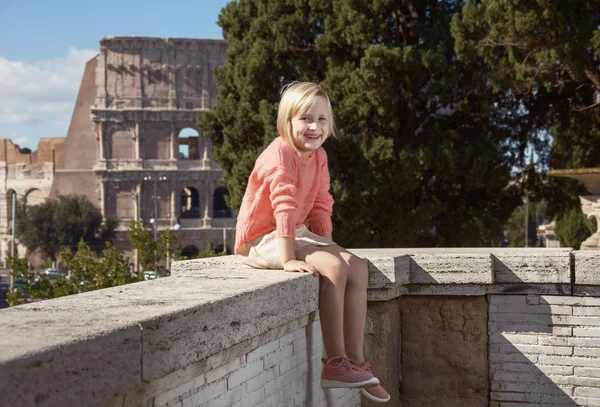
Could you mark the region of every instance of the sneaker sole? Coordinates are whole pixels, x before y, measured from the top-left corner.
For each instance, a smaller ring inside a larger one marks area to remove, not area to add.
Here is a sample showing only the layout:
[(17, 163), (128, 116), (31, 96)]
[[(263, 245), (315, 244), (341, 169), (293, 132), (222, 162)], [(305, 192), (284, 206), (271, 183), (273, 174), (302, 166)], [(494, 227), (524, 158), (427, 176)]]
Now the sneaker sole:
[(374, 377), (366, 381), (349, 383), (351, 382), (342, 382), (333, 380), (329, 380), (321, 379), (320, 383), (322, 388), (326, 389), (333, 388), (368, 388), (377, 386), (379, 384), (379, 380)]
[(372, 395), (362, 388), (361, 387), (360, 391), (363, 396), (373, 401), (378, 402), (384, 403), (389, 401), (391, 397), (389, 395), (387, 399), (383, 399), (376, 397)]

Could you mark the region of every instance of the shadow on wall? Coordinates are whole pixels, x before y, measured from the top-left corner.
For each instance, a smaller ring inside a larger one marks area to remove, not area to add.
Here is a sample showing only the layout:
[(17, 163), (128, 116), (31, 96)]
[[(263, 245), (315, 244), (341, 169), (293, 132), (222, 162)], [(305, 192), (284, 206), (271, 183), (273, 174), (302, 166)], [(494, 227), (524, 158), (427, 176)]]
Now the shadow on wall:
[(573, 356), (573, 327), (566, 324), (553, 323), (553, 320), (571, 315), (571, 306), (560, 305), (560, 297), (550, 297), (557, 299), (559, 304), (552, 304), (542, 297), (531, 295), (491, 295), (489, 309), (490, 362), (491, 401), (502, 402), (517, 402), (548, 406), (574, 407), (578, 405), (573, 399), (575, 372)]
[[(500, 293), (475, 296), (454, 295), (450, 296), (422, 295), (429, 288), (437, 293), (448, 273), (461, 274), (464, 268), (451, 264), (445, 269), (435, 268), (415, 256), (411, 256), (410, 281), (417, 292), (422, 287), (420, 295), (404, 295), (400, 301), (401, 347), (401, 374), (400, 393), (403, 407), (470, 407), (514, 405), (556, 407), (574, 407), (578, 405), (574, 399), (575, 385), (583, 386), (595, 379), (577, 377), (586, 372), (577, 364), (594, 363), (584, 361), (578, 355), (570, 317), (574, 311), (570, 294), (570, 284), (552, 282), (564, 280), (564, 270), (551, 259), (531, 259), (531, 264), (503, 262), (492, 256), (492, 275), (489, 260), (472, 267), (474, 274), (470, 278), (492, 279), (488, 284), (470, 284), (480, 293), (491, 291)], [(469, 292), (460, 284), (445, 287), (447, 292)], [(567, 295), (542, 296), (522, 293), (537, 291)], [(519, 276), (512, 270), (519, 270)]]
[[(494, 256), (492, 265), (495, 279), (515, 284), (504, 289), (505, 295), (489, 295), (489, 369), (491, 388), (490, 401), (495, 402), (514, 402), (549, 406), (574, 407), (578, 404), (573, 400), (574, 390), (574, 364), (573, 329), (566, 317), (572, 315), (572, 307), (564, 304), (573, 299), (570, 295), (570, 285), (562, 284), (554, 284), (554, 291), (567, 296), (513, 295), (519, 291), (533, 288), (530, 284), (511, 270), (511, 265), (503, 262)], [(543, 280), (552, 276), (538, 275), (536, 280)], [(551, 261), (547, 259), (546, 265), (551, 265)], [(535, 286), (542, 286), (537, 282)]]
[[(490, 347), (489, 365), (491, 389), (490, 400), (494, 402), (511, 402), (528, 403), (549, 406), (576, 407), (577, 403), (573, 400), (573, 386), (567, 384), (574, 371), (572, 363), (573, 347), (570, 343), (574, 329), (563, 321), (562, 325), (558, 319), (562, 315), (571, 315), (571, 307), (560, 304), (571, 297), (528, 295), (516, 295), (516, 288), (523, 290), (532, 287), (512, 271), (510, 266), (493, 257), (494, 276), (504, 282), (517, 284), (514, 286), (505, 288), (506, 295), (489, 295), (489, 318), (488, 327)], [(556, 292), (569, 294), (570, 288), (557, 283)], [(550, 304), (546, 298), (552, 298), (556, 304)]]

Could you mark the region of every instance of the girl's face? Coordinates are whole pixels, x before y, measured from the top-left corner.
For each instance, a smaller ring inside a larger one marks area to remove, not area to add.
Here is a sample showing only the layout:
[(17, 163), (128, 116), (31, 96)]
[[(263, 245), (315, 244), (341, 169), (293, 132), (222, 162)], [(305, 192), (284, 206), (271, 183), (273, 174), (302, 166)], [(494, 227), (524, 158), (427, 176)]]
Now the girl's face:
[(295, 145), (300, 152), (300, 156), (309, 156), (322, 145), (329, 135), (329, 111), (327, 101), (323, 98), (319, 96), (307, 112), (296, 116), (292, 117), (291, 123), (292, 127), (292, 137)]

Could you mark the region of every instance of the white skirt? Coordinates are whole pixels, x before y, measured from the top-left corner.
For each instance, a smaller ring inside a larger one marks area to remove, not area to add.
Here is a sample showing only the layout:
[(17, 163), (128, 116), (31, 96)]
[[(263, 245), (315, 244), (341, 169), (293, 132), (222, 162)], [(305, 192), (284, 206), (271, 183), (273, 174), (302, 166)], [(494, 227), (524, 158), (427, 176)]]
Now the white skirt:
[[(242, 263), (252, 268), (269, 269), (283, 269), (281, 262), (278, 241), (276, 231), (272, 231), (247, 243), (239, 255), (242, 259)], [(295, 243), (295, 252), (308, 245), (327, 246), (336, 244), (334, 241), (310, 232), (306, 226), (303, 225), (296, 230)]]

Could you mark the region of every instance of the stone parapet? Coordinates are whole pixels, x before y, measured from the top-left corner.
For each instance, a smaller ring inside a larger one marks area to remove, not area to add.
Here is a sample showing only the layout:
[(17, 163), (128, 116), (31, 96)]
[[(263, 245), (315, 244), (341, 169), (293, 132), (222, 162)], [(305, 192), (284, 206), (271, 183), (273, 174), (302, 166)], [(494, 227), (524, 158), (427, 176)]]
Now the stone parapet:
[(251, 270), (226, 270), (208, 269), (165, 278), (34, 303), (0, 311), (0, 384), (9, 392), (3, 392), (2, 402), (12, 406), (38, 406), (97, 405), (144, 382), (165, 376), (227, 349), (291, 322), (317, 309), (318, 280), (312, 276), (272, 272), (255, 273)]
[[(272, 270), (245, 269), (236, 256), (175, 262), (170, 277), (0, 310), (0, 382), (3, 406), (128, 406), (132, 407), (207, 406), (371, 406), (354, 391), (323, 391), (317, 386), (322, 350), (318, 312), (318, 279), (310, 275)], [(402, 399), (405, 407), (436, 405), (474, 406), (491, 395), (492, 405), (505, 406), (526, 401), (527, 387), (518, 387), (521, 367), (536, 384), (535, 400), (575, 400), (588, 407), (600, 400), (600, 382), (594, 379), (599, 361), (600, 299), (574, 296), (578, 289), (590, 291), (599, 288), (592, 255), (566, 249), (486, 249), (361, 249), (352, 251), (369, 261), (369, 306), (365, 342), (368, 355), (386, 379), (395, 407)], [(469, 337), (478, 338), (473, 351), (453, 354), (452, 348), (474, 343)], [(418, 378), (422, 369), (442, 376)], [(577, 363), (573, 372), (561, 368), (567, 363)], [(420, 380), (435, 383), (434, 387), (423, 387)], [(448, 380), (463, 371), (466, 377)], [(477, 395), (462, 390), (476, 388)]]
[[(369, 300), (387, 300), (408, 294), (431, 295), (482, 295), (496, 293), (548, 294), (571, 295), (573, 287), (600, 286), (600, 278), (593, 267), (600, 262), (600, 256), (565, 248), (549, 249), (466, 248), (424, 249), (355, 249), (350, 251), (369, 262)], [(215, 259), (205, 259), (184, 261), (175, 263), (171, 271), (176, 274), (190, 270), (197, 270), (207, 267), (229, 268), (235, 265), (244, 267), (234, 255)]]

